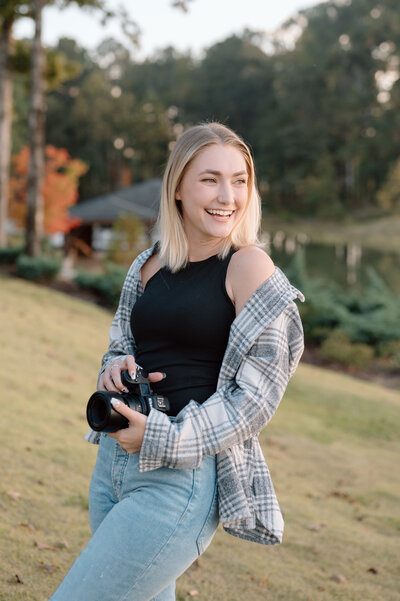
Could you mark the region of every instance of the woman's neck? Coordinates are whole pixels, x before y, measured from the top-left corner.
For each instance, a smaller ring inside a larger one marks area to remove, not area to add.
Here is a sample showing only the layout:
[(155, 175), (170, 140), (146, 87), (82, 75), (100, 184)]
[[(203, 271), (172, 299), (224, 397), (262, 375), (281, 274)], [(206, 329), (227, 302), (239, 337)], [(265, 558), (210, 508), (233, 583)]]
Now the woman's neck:
[(203, 243), (199, 242), (195, 243), (188, 241), (188, 261), (193, 262), (202, 261), (210, 257), (219, 253), (221, 249), (222, 245), (222, 240), (218, 240), (212, 241), (208, 241)]

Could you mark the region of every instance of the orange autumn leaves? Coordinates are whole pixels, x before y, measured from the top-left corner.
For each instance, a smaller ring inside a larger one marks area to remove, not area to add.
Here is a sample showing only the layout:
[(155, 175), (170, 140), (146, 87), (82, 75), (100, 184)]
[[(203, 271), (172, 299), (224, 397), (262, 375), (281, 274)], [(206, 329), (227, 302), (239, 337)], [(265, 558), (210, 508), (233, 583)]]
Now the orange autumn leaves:
[[(79, 224), (79, 219), (69, 217), (68, 208), (74, 205), (78, 198), (78, 188), (79, 178), (87, 172), (88, 166), (82, 161), (78, 159), (72, 159), (66, 150), (47, 145), (45, 151), (45, 171), (43, 187), (44, 207), (44, 227), (46, 233), (51, 234), (58, 232), (68, 232)], [(27, 185), (29, 158), (30, 153), (29, 148), (25, 146), (12, 158), (12, 173), (10, 183), (10, 198), (9, 213), (11, 218), (15, 220), (18, 225), (25, 227), (27, 207)]]

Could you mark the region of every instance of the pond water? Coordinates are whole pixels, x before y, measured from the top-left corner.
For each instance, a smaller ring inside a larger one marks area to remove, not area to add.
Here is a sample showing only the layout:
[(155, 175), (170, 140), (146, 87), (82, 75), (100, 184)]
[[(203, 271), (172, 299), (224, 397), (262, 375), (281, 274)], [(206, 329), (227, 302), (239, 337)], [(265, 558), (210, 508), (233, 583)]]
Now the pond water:
[(328, 280), (333, 280), (345, 289), (362, 290), (368, 281), (366, 266), (372, 266), (394, 292), (400, 296), (400, 257), (398, 253), (381, 252), (363, 247), (356, 243), (327, 245), (308, 243), (306, 235), (299, 233), (294, 237), (283, 232), (264, 233), (262, 238), (266, 245), (265, 249), (277, 265), (284, 271), (292, 261), (294, 255), (300, 247), (304, 249), (307, 271), (310, 277), (323, 277)]

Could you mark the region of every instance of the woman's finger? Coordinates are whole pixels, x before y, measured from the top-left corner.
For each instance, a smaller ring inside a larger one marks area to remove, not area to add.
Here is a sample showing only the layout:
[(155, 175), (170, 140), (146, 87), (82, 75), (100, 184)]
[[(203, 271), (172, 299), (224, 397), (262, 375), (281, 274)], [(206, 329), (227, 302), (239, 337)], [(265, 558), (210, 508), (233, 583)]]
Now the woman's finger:
[(125, 359), (125, 364), (131, 378), (134, 379), (136, 378), (136, 365), (134, 357), (131, 355), (127, 355)]
[(125, 369), (124, 368), (124, 365), (118, 364), (112, 364), (110, 370), (110, 375), (113, 382), (115, 386), (116, 390), (120, 390), (124, 389), (124, 387), (121, 380), (121, 370)]
[(158, 382), (162, 380), (167, 377), (165, 373), (161, 372), (152, 372), (148, 374), (148, 379), (152, 382)]
[(140, 415), (138, 412), (133, 410), (129, 407), (123, 402), (117, 399), (112, 398), (110, 402), (115, 410), (127, 419), (130, 423), (130, 424), (134, 425), (137, 419), (137, 416)]
[(109, 391), (116, 390), (113, 382), (110, 376), (110, 371), (107, 367), (106, 369), (102, 375), (102, 382), (101, 380), (102, 389)]

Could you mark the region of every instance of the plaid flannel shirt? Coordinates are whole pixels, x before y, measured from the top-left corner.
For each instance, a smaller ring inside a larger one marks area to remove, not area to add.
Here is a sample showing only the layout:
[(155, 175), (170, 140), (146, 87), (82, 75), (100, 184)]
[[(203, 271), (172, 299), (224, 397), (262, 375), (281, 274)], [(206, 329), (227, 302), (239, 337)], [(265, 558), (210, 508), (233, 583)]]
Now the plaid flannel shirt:
[[(145, 434), (140, 453), (139, 470), (144, 471), (165, 467), (180, 469), (194, 469), (200, 465), (203, 455), (217, 455), (217, 467), (219, 518), (225, 530), (232, 535), (263, 544), (279, 544), (282, 539), (284, 523), (269, 472), (257, 436), (273, 415), (298, 364), (304, 348), (302, 323), (294, 299), (304, 300), (302, 293), (292, 286), (281, 270), (277, 266), (274, 272), (252, 295), (231, 325), (230, 334), (220, 371), (216, 392), (201, 405), (192, 400), (180, 412), (173, 423), (165, 414), (153, 409), (147, 419)], [(129, 269), (122, 291), (118, 308), (111, 326), (109, 347), (103, 358), (101, 373), (107, 365), (118, 357), (129, 354), (135, 355), (135, 345), (130, 326), (130, 314), (135, 301), (143, 292), (140, 269), (155, 250), (154, 246), (140, 254)], [(100, 436), (91, 430), (86, 437), (89, 442), (98, 443)]]

